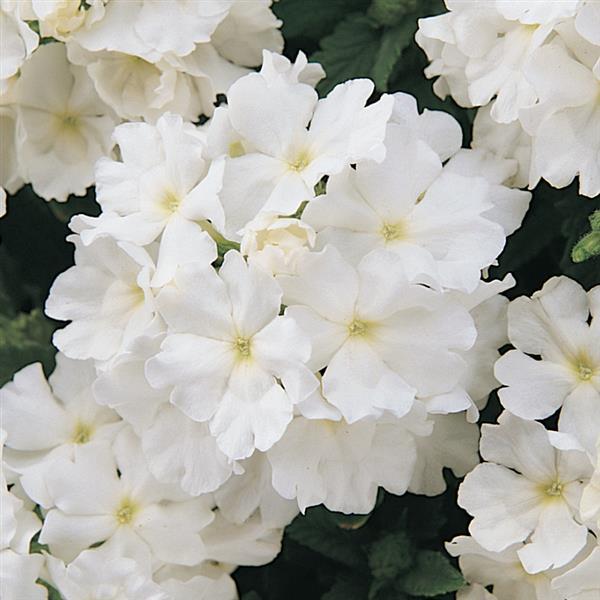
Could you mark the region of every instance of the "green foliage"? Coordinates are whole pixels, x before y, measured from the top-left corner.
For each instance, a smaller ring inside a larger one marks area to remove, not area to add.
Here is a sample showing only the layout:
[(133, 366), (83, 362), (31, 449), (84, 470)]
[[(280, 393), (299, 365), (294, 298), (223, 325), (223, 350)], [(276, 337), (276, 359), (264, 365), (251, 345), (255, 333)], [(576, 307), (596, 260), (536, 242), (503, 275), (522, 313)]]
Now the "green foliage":
[(410, 568), (413, 562), (413, 557), (414, 549), (406, 531), (401, 531), (386, 535), (372, 544), (369, 550), (368, 562), (372, 574), (375, 579), (394, 579), (398, 577), (401, 572)]
[(39, 309), (35, 309), (29, 313), (23, 313), (16, 315), (6, 315), (0, 314), (0, 386), (10, 380), (16, 371), (33, 362), (41, 361), (47, 373), (51, 372), (54, 362), (54, 350), (51, 344), (51, 338), (54, 326), (43, 314)]
[(600, 255), (600, 209), (594, 212), (589, 218), (591, 228), (590, 232), (585, 234), (575, 245), (571, 252), (571, 257), (574, 263), (580, 263)]
[(417, 553), (415, 565), (399, 582), (399, 588), (410, 596), (429, 598), (460, 589), (466, 583), (458, 570), (450, 563), (448, 559), (439, 552), (425, 550)]

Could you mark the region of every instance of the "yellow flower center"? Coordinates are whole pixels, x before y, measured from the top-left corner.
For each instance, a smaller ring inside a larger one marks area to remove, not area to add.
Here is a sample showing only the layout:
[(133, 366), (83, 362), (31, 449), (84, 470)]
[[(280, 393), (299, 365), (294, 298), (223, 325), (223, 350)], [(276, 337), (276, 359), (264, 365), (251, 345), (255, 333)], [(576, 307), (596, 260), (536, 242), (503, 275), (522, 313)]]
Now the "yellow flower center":
[(301, 151), (294, 160), (289, 163), (290, 169), (298, 172), (303, 170), (309, 165), (311, 161), (309, 156), (306, 151)]
[(89, 442), (92, 436), (93, 430), (91, 426), (87, 424), (82, 422), (78, 422), (74, 430), (72, 438), (72, 442), (76, 444), (84, 444)]
[(246, 359), (250, 357), (251, 351), (251, 343), (249, 338), (238, 337), (234, 343), (235, 349), (241, 359)]
[(67, 114), (65, 114), (62, 118), (62, 122), (64, 127), (70, 129), (72, 129), (77, 128), (78, 124), (78, 117), (73, 115)]
[(162, 197), (161, 202), (162, 205), (168, 212), (173, 213), (177, 211), (181, 203), (181, 199), (178, 195), (171, 191), (167, 191)]
[(243, 156), (245, 153), (244, 147), (240, 141), (236, 141), (229, 144), (229, 156), (232, 158)]
[(562, 495), (564, 485), (558, 481), (553, 481), (550, 486), (545, 489), (545, 493), (549, 496), (554, 497), (558, 497)]
[(406, 231), (403, 223), (399, 222), (397, 223), (385, 223), (381, 229), (380, 233), (386, 242), (390, 242), (395, 241), (401, 239), (406, 236)]
[(579, 364), (577, 368), (578, 373), (578, 377), (583, 381), (589, 381), (592, 377), (593, 376), (593, 372), (592, 368), (585, 364)]
[(369, 327), (367, 323), (358, 319), (354, 319), (348, 326), (348, 332), (351, 337), (360, 336), (364, 336), (367, 334)]
[(120, 525), (125, 525), (131, 523), (138, 509), (134, 502), (129, 499), (124, 499), (115, 514), (116, 519)]

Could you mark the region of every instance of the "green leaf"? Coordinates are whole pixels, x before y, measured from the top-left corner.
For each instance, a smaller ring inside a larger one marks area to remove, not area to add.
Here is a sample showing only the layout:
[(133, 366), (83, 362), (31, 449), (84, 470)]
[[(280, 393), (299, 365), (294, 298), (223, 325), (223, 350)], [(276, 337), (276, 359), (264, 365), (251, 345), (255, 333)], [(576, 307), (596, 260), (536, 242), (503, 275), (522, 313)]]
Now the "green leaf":
[(261, 600), (261, 597), (256, 591), (252, 590), (242, 595), (241, 600)]
[(418, 0), (373, 0), (367, 12), (367, 15), (382, 25), (395, 25), (399, 23), (407, 13), (414, 11), (418, 8)]
[(337, 26), (332, 34), (322, 39), (320, 44), (321, 50), (312, 55), (311, 60), (321, 62), (327, 74), (327, 78), (319, 84), (318, 89), (321, 94), (326, 94), (339, 83), (351, 78), (370, 77), (381, 43), (381, 32), (364, 14), (356, 13), (348, 16)]
[(51, 321), (47, 319), (39, 309), (35, 309), (29, 313), (22, 313), (15, 317), (0, 314), (0, 386), (9, 381), (17, 370), (33, 362), (41, 361), (47, 374), (53, 369), (55, 350), (51, 343), (51, 338), (54, 327)]
[(48, 592), (48, 600), (62, 600), (62, 597), (58, 591), (51, 585), (43, 579), (37, 579), (37, 583), (47, 588)]
[(272, 6), (273, 11), (283, 22), (282, 32), (286, 40), (293, 38), (301, 37), (318, 40), (328, 33), (351, 12), (363, 10), (368, 6), (368, 0), (281, 0)]
[(317, 507), (308, 510), (306, 515), (297, 517), (287, 529), (286, 533), (290, 538), (332, 560), (353, 568), (366, 568), (366, 556), (356, 540), (353, 536), (353, 532), (341, 529), (328, 511), (322, 507)]
[(346, 576), (339, 576), (329, 591), (322, 596), (322, 600), (364, 600), (367, 593), (367, 584), (363, 578)]
[(417, 553), (415, 565), (398, 581), (397, 587), (402, 591), (412, 596), (431, 597), (455, 591), (464, 586), (465, 582), (461, 574), (450, 562), (445, 556), (438, 552), (428, 550), (424, 550)]
[(379, 48), (377, 52), (372, 70), (372, 77), (378, 90), (383, 91), (388, 91), (388, 82), (396, 64), (405, 48), (411, 43), (416, 30), (416, 22), (408, 19), (393, 28), (386, 29), (383, 34)]
[(386, 535), (371, 545), (368, 555), (369, 566), (373, 575), (377, 579), (391, 579), (395, 578), (403, 571), (409, 568), (413, 561), (412, 555), (414, 550), (406, 532), (401, 531)]

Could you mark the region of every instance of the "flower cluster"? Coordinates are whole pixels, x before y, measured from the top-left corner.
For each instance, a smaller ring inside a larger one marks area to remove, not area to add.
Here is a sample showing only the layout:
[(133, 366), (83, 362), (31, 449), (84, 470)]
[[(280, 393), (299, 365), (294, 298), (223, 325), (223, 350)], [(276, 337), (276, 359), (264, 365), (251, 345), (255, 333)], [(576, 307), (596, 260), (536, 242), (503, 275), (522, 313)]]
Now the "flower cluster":
[[(56, 278), (46, 304), (47, 315), (70, 323), (54, 334), (58, 365), (47, 384), (39, 365), (26, 366), (0, 393), (6, 439), (4, 463), (10, 475), (15, 506), (36, 504), (43, 523), (29, 513), (28, 537), (41, 528), (38, 543), (48, 546), (45, 559), (28, 557), (23, 545), (5, 550), (31, 562), (30, 589), (40, 576), (69, 598), (106, 598), (121, 592), (133, 599), (233, 598), (236, 593), (228, 573), (236, 566), (268, 563), (278, 552), (282, 529), (298, 512), (317, 504), (348, 514), (372, 511), (379, 486), (393, 493), (441, 494), (445, 466), (461, 477), (477, 465), (478, 413), (497, 384), (492, 367), (506, 338), (507, 300), (499, 294), (514, 282), (482, 280), (525, 215), (531, 194), (505, 186), (518, 165), (479, 149), (461, 149), (461, 127), (444, 113), (417, 110), (415, 98), (398, 92), (367, 105), (374, 84), (360, 79), (340, 84), (321, 100), (313, 89), (323, 70), (299, 55), (295, 63), (265, 51), (261, 71), (240, 77), (227, 91), (227, 102), (201, 127), (169, 112), (153, 123), (133, 122), (117, 125), (113, 135), (119, 158), (101, 158), (94, 174), (101, 215), (72, 219), (75, 265)], [(0, 577), (7, 598), (19, 598), (19, 591), (4, 573)]]
[(192, 121), (212, 114), (217, 95), (225, 92), (231, 83), (261, 63), (262, 48), (279, 51), (284, 47), (278, 21), (270, 9), (271, 0), (156, 1), (150, 0), (1, 0), (0, 11), (3, 51), (0, 60), (0, 123), (2, 139), (0, 185), (12, 194), (24, 183), (31, 183), (37, 195), (64, 202), (69, 194), (83, 195), (94, 182), (94, 162), (113, 150), (112, 130), (118, 122), (142, 120), (153, 123), (164, 111), (173, 111)]
[[(498, 394), (505, 410), (495, 425), (483, 425), (480, 448), (484, 462), (467, 475), (459, 490), (458, 502), (473, 518), (469, 528), (471, 536), (459, 536), (446, 546), (451, 554), (458, 556), (465, 577), (475, 585), (463, 592), (462, 600), (531, 598), (538, 600), (579, 600), (595, 597), (600, 593), (600, 548), (598, 541), (600, 522), (600, 286), (586, 293), (579, 284), (565, 277), (551, 278), (532, 298), (522, 297), (513, 301), (508, 308), (508, 333), (513, 349), (502, 356), (495, 364), (495, 375), (503, 385)], [(539, 421), (558, 412), (558, 431), (547, 430)], [(481, 586), (493, 586), (493, 596)]]
[(420, 20), (416, 38), (431, 62), (424, 73), (429, 77), (437, 77), (433, 90), (443, 99), (450, 94), (460, 106), (479, 107), (473, 128), (473, 147), (485, 148), (503, 157), (516, 159), (520, 164), (514, 180), (514, 185), (535, 187), (541, 177), (555, 187), (565, 187), (578, 175), (580, 194), (592, 197), (600, 195), (600, 169), (598, 159), (600, 148), (600, 4), (595, 0), (564, 0), (555, 2), (490, 0), (446, 0), (448, 13)]

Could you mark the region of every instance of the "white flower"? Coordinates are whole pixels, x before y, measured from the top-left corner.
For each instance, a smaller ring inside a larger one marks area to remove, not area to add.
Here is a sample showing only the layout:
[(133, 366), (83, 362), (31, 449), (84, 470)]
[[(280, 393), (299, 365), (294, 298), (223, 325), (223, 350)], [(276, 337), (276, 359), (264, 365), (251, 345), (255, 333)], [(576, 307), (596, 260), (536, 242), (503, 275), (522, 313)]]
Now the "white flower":
[(122, 555), (119, 548), (109, 544), (105, 544), (96, 549), (85, 550), (66, 566), (61, 560), (49, 555), (47, 557), (47, 567), (50, 577), (50, 582), (60, 593), (64, 600), (119, 600), (122, 598), (128, 600), (171, 600), (171, 596), (158, 585), (152, 581), (149, 566), (145, 570), (132, 558)]
[[(508, 311), (510, 341), (516, 348), (501, 357), (495, 365), (495, 374), (499, 381), (507, 386), (499, 391), (499, 397), (504, 407), (517, 416), (528, 419), (544, 419), (562, 407), (559, 424), (560, 430), (570, 433), (579, 439), (591, 456), (595, 454), (596, 441), (600, 432), (600, 340), (600, 286), (587, 293), (577, 282), (563, 276), (549, 279), (531, 298), (521, 297), (511, 302)], [(540, 360), (528, 355), (541, 356)], [(589, 325), (590, 311), (592, 318)]]
[(280, 553), (283, 529), (263, 520), (259, 512), (255, 513), (242, 524), (238, 524), (227, 520), (219, 510), (213, 510), (214, 519), (210, 525), (203, 530), (202, 537), (206, 546), (207, 559), (228, 565), (253, 566), (260, 566), (270, 562)]
[(581, 499), (580, 508), (581, 515), (583, 520), (589, 523), (595, 520), (596, 526), (600, 528), (600, 433), (597, 444), (597, 460), (594, 472), (589, 482), (583, 491)]
[[(535, 185), (540, 176), (556, 187), (565, 187), (579, 175), (579, 193), (592, 198), (600, 193), (600, 168), (597, 158), (600, 148), (600, 106), (597, 100), (600, 90), (600, 71), (593, 74), (591, 67), (572, 57), (564, 45), (556, 41), (537, 50), (533, 56), (526, 72), (539, 97), (539, 101), (536, 105), (522, 111), (520, 117), (524, 128), (533, 138), (532, 145), (531, 184)], [(596, 48), (596, 58), (600, 55), (600, 48)]]
[(461, 355), (468, 365), (460, 385), (465, 389), (471, 399), (471, 403), (467, 411), (467, 420), (474, 423), (479, 417), (479, 410), (484, 408), (487, 403), (489, 393), (499, 385), (494, 375), (494, 364), (500, 356), (499, 349), (508, 342), (507, 331), (507, 311), (509, 300), (500, 293), (510, 288), (515, 284), (514, 278), (508, 274), (502, 281), (497, 280), (486, 282), (481, 282), (472, 294), (454, 293), (454, 297), (468, 309), (475, 323), (477, 331), (477, 337), (473, 346)]
[(485, 549), (471, 537), (465, 536), (458, 536), (445, 546), (449, 554), (459, 558), (459, 564), (461, 571), (468, 582), (485, 586), (493, 586), (494, 597), (498, 600), (513, 600), (522, 598), (529, 600), (563, 600), (560, 596), (551, 589), (551, 578), (562, 571), (551, 570), (532, 575), (525, 571), (519, 559), (518, 551), (523, 548), (523, 544), (515, 544), (506, 549), (499, 552), (493, 552)]
[(11, 468), (20, 475), (20, 482), (29, 497), (46, 508), (52, 503), (46, 485), (46, 475), (54, 469), (54, 463), (59, 460), (72, 460), (77, 446), (101, 440), (111, 440), (121, 426), (115, 413), (98, 405), (92, 396), (91, 387), (96, 375), (92, 361), (74, 361), (59, 353), (56, 357), (57, 366), (47, 383), (40, 363), (31, 364), (17, 372), (12, 380), (0, 390), (0, 406), (3, 424), (8, 433), (6, 459)]
[(230, 250), (226, 255), (218, 275), (212, 267), (185, 267), (179, 270), (172, 286), (164, 287), (157, 299), (160, 311), (171, 331), (162, 344), (162, 351), (147, 363), (147, 375), (151, 384), (158, 388), (172, 386), (171, 401), (193, 420), (210, 422), (210, 429), (222, 451), (234, 460), (250, 456), (254, 449), (267, 450), (281, 437), (292, 417), (293, 404), (302, 401), (315, 390), (319, 383), (304, 364), (310, 353), (310, 344), (292, 318), (279, 316), (281, 291), (273, 278), (256, 267), (247, 265), (239, 253)]
[(462, 131), (460, 125), (451, 115), (441, 111), (433, 111), (426, 109), (419, 114), (416, 98), (406, 93), (399, 92), (393, 94), (394, 102), (392, 114), (390, 118), (390, 122), (403, 127), (405, 131), (405, 135), (411, 139), (415, 138), (424, 142), (437, 153), (441, 161), (445, 161), (452, 156), (460, 149), (462, 142)]
[(6, 93), (9, 79), (16, 74), (38, 45), (39, 37), (27, 24), (19, 14), (16, 3), (2, 2), (0, 6), (0, 38), (2, 42), (2, 53), (0, 59), (0, 94)]
[(474, 584), (463, 588), (458, 591), (456, 596), (457, 600), (499, 600), (496, 596), (487, 591), (484, 587), (478, 584)]
[(217, 258), (216, 246), (210, 236), (197, 221), (210, 219), (218, 229), (223, 228), (223, 212), (218, 199), (224, 163), (217, 161), (209, 164), (204, 155), (204, 138), (196, 128), (175, 115), (166, 114), (161, 117), (156, 126), (140, 123), (125, 123), (115, 130), (115, 138), (119, 145), (123, 161), (102, 160), (97, 165), (98, 200), (104, 212), (98, 218), (82, 217), (81, 219), (89, 228), (82, 231), (81, 238), (86, 245), (99, 237), (111, 236), (118, 240), (145, 246), (160, 237), (156, 271), (152, 278), (152, 286), (162, 286), (172, 278), (178, 266), (191, 262), (208, 264)]
[(44, 563), (44, 557), (39, 554), (19, 554), (9, 549), (0, 551), (0, 593), (3, 600), (47, 600), (47, 588), (37, 583)]
[(517, 553), (526, 571), (535, 574), (550, 568), (565, 566), (586, 544), (587, 528), (578, 522), (579, 501), (584, 482), (591, 476), (592, 467), (586, 456), (568, 436), (548, 431), (539, 423), (520, 419), (505, 412), (498, 420), (499, 425), (483, 425), (480, 453), (487, 462), (479, 465), (467, 475), (459, 490), (458, 503), (474, 517), (469, 528), (471, 535), (487, 550), (499, 552), (518, 542), (529, 540)]
[(119, 117), (130, 120), (141, 118), (149, 122), (156, 121), (165, 111), (171, 111), (191, 120), (195, 120), (201, 113), (208, 114), (212, 113), (215, 94), (208, 78), (207, 88), (204, 94), (204, 83), (196, 86), (193, 78), (164, 59), (153, 62), (136, 55), (102, 50), (91, 53), (71, 40), (67, 46), (68, 57), (71, 63), (85, 67), (88, 75), (93, 82), (96, 90), (101, 99), (114, 110)]
[(225, 114), (215, 123), (220, 133), (223, 129), (223, 120), (227, 118), (238, 139), (232, 142), (226, 166), (222, 195), (226, 218), (226, 236), (230, 239), (237, 239), (235, 234), (262, 211), (288, 215), (294, 213), (303, 201), (314, 198), (314, 185), (325, 175), (339, 172), (345, 166), (362, 159), (382, 160), (385, 152), (383, 141), (385, 124), (391, 112), (392, 98), (387, 95), (365, 109), (365, 104), (373, 90), (373, 83), (367, 80), (355, 80), (338, 85), (325, 99), (319, 100), (314, 89), (305, 83), (294, 83), (282, 77), (268, 78), (256, 72), (239, 79), (228, 91), (228, 107)]
[[(98, 97), (84, 69), (68, 63), (63, 44), (52, 43), (43, 45), (22, 68), (21, 76), (16, 84), (18, 154), (24, 178), (32, 183), (35, 192), (46, 199), (66, 200), (69, 194), (84, 195), (86, 190), (94, 181), (93, 167), (96, 160), (109, 153), (113, 145), (110, 136), (116, 122), (110, 110)], [(45, 81), (45, 92), (40, 94), (40, 81)]]
[(263, 58), (263, 49), (278, 53), (282, 52), (284, 42), (280, 31), (281, 21), (276, 18), (271, 9), (272, 0), (257, 0), (250, 2), (243, 0), (234, 0), (230, 7), (226, 17), (219, 24), (211, 37), (211, 42), (219, 53), (224, 58), (236, 64), (251, 67), (259, 66)]
[(235, 472), (239, 472), (241, 468), (229, 460), (217, 445), (217, 441), (210, 431), (208, 424), (196, 422), (188, 417), (177, 407), (167, 404), (159, 410), (153, 422), (142, 434), (142, 447), (149, 469), (158, 480), (165, 483), (178, 483), (186, 493), (194, 496), (218, 490), (230, 477)]
[(427, 77), (441, 76), (434, 86), (434, 90), (442, 99), (450, 92), (457, 102), (464, 106), (484, 106), (494, 99), (491, 108), (491, 116), (498, 123), (508, 123), (518, 119), (520, 110), (533, 105), (537, 99), (536, 91), (526, 76), (524, 71), (536, 49), (542, 45), (551, 33), (555, 24), (566, 17), (574, 15), (577, 2), (559, 3), (558, 10), (539, 9), (534, 2), (485, 2), (477, 0), (471, 2), (448, 2), (449, 13), (420, 20), (416, 40), (426, 52), (432, 63), (425, 72)]
[(83, 550), (100, 541), (127, 544), (163, 562), (187, 565), (199, 564), (205, 557), (205, 549), (200, 533), (213, 519), (210, 503), (203, 499), (192, 499), (170, 486), (158, 483), (148, 471), (139, 443), (131, 431), (125, 430), (117, 437), (112, 449), (106, 442), (77, 448), (74, 462), (57, 463), (47, 478), (47, 485), (56, 507), (47, 512), (39, 542), (48, 544), (52, 555), (70, 562)]
[(53, 318), (73, 321), (62, 329), (56, 331), (53, 337), (54, 344), (70, 358), (106, 360), (111, 358), (127, 346), (129, 342), (148, 328), (154, 315), (154, 301), (150, 288), (150, 279), (154, 270), (152, 259), (145, 250), (124, 242), (116, 242), (110, 239), (100, 239), (87, 246), (83, 245), (78, 235), (73, 235), (66, 239), (75, 243), (75, 265), (58, 276), (52, 285), (45, 309), (47, 314)]
[(0, 145), (0, 186), (10, 194), (14, 194), (23, 184), (23, 179), (21, 175), (23, 167), (19, 163), (17, 156), (16, 121), (16, 114), (13, 106), (0, 106), (0, 138), (2, 142)]
[(415, 405), (411, 413), (400, 419), (366, 419), (350, 424), (343, 420), (309, 419), (299, 416), (294, 419), (283, 437), (267, 454), (273, 469), (273, 486), (284, 498), (297, 499), (298, 506), (303, 513), (307, 507), (323, 503), (328, 509), (348, 513), (368, 513), (374, 508), (379, 485), (395, 495), (405, 493), (411, 480), (417, 456), (417, 437), (430, 435), (432, 424), (426, 420), (426, 411), (422, 405)]
[(215, 574), (211, 573), (206, 573), (207, 569), (205, 569), (202, 574), (195, 575), (184, 580), (180, 577), (176, 578), (169, 578), (161, 582), (161, 588), (169, 594), (169, 600), (188, 600), (192, 598), (195, 600), (238, 600), (238, 596), (236, 586), (234, 580), (226, 573), (219, 571)]
[(597, 546), (588, 557), (567, 572), (555, 578), (552, 582), (552, 587), (559, 596), (568, 600), (594, 600), (600, 593), (600, 577), (597, 576), (600, 571), (600, 546)]
[(40, 555), (28, 555), (30, 542), (33, 536), (41, 528), (41, 523), (37, 516), (29, 509), (33, 508), (14, 493), (18, 486), (14, 485), (9, 492), (5, 476), (5, 465), (3, 459), (3, 449), (6, 439), (6, 432), (0, 428), (0, 587), (0, 594), (3, 600), (43, 600), (46, 596), (46, 589), (35, 583), (39, 576), (45, 559)]
[(475, 338), (475, 327), (467, 311), (448, 297), (420, 285), (409, 282), (396, 255), (380, 251), (370, 253), (355, 268), (345, 261), (334, 247), (328, 246), (322, 252), (306, 254), (298, 265), (296, 276), (278, 276), (284, 290), (284, 302), (288, 307), (285, 314), (293, 318), (312, 339), (312, 354), (308, 366), (315, 372), (327, 366), (323, 379), (323, 394), (327, 401), (340, 410), (347, 422), (352, 423), (364, 417), (378, 417), (386, 413), (401, 417), (410, 410), (415, 396), (424, 397), (447, 393), (455, 389), (466, 366), (457, 352), (471, 347)]
[(42, 37), (51, 37), (64, 41), (68, 39), (73, 32), (100, 19), (104, 16), (104, 0), (91, 0), (86, 7), (78, 0), (29, 0), (34, 18), (37, 19)]
[[(345, 257), (355, 264), (372, 249), (381, 248), (394, 252), (413, 274), (427, 274), (433, 283), (469, 292), (477, 286), (481, 270), (494, 262), (504, 246), (505, 239), (521, 222), (529, 201), (530, 194), (502, 187), (501, 183), (506, 177), (497, 177), (494, 171), (504, 171), (501, 161), (485, 160), (477, 152), (465, 150), (456, 154), (443, 169), (439, 154), (423, 140), (407, 132), (407, 128), (392, 121), (388, 126), (385, 142), (387, 151), (385, 160), (380, 163), (364, 162), (328, 179), (327, 193), (314, 199), (305, 209), (302, 218), (316, 229), (318, 248), (330, 243), (336, 246)], [(439, 133), (444, 134), (447, 124), (443, 123)], [(449, 138), (448, 145), (456, 152)], [(440, 156), (448, 157), (445, 150)]]
[[(255, 452), (251, 457), (239, 463), (243, 472), (232, 477), (214, 493), (215, 502), (221, 513), (226, 519), (234, 523), (242, 524), (258, 511), (264, 524), (276, 527), (284, 527), (289, 524), (298, 513), (297, 503), (284, 498), (273, 488), (272, 479), (272, 467), (265, 453)], [(285, 432), (286, 439), (290, 432)]]
[(474, 468), (479, 462), (478, 452), (479, 438), (479, 431), (477, 425), (467, 422), (464, 413), (443, 415), (431, 415), (433, 427), (431, 434), (426, 437), (415, 436), (414, 440), (416, 447), (416, 461), (408, 489), (412, 493), (433, 496), (443, 493), (447, 488), (443, 473), (443, 468), (450, 468), (456, 477), (462, 477)]
[(130, 424), (141, 439), (142, 447), (150, 471), (160, 482), (179, 484), (183, 490), (192, 495), (214, 491), (239, 468), (230, 463), (219, 449), (206, 424), (194, 422), (177, 408), (169, 404), (169, 390), (156, 390), (149, 385), (145, 376), (145, 362), (159, 352), (164, 332), (136, 337), (130, 346), (113, 360), (99, 375), (93, 386), (93, 392), (97, 401), (114, 409)]
[(314, 246), (316, 234), (310, 225), (300, 220), (293, 218), (281, 218), (274, 214), (263, 212), (244, 227), (240, 249), (241, 253), (248, 258), (249, 264), (255, 264), (271, 274), (292, 274), (300, 257)]

